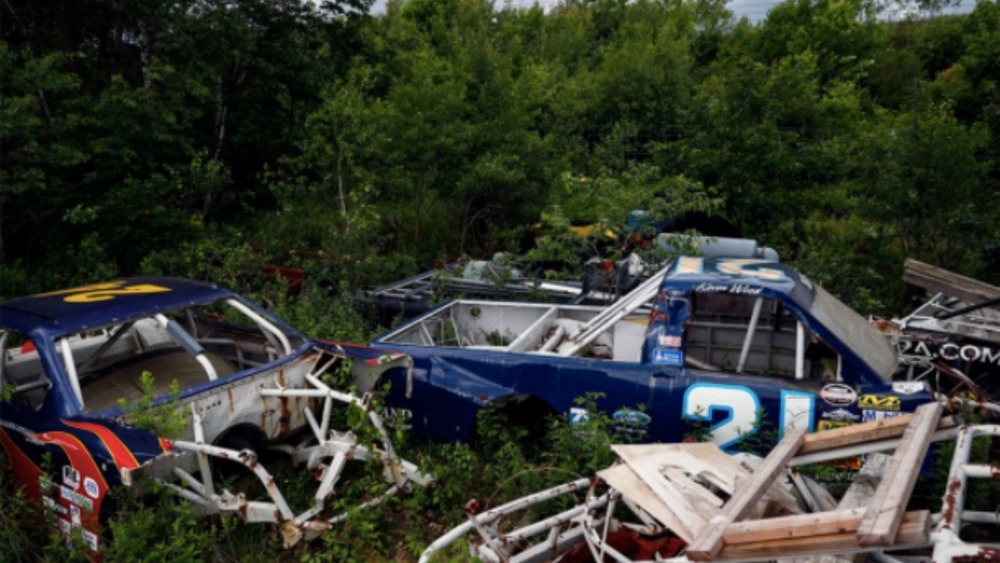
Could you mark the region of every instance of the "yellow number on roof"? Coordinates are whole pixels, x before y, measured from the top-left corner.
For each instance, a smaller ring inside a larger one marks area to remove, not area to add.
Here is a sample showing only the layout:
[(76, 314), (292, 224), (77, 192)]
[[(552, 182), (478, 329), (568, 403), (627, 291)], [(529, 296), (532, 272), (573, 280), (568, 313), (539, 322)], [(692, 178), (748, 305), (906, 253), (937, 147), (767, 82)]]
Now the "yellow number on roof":
[(88, 303), (112, 300), (118, 295), (123, 295), (157, 293), (170, 291), (169, 288), (151, 284), (126, 285), (124, 280), (101, 283), (43, 294), (39, 296), (66, 295), (63, 300), (69, 303)]

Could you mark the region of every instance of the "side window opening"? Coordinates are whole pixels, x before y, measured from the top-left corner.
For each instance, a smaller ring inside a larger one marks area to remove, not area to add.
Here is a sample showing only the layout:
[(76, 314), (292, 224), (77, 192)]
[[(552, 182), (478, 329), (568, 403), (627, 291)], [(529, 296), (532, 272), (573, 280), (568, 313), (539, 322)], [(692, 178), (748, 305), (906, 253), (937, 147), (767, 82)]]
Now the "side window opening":
[(51, 384), (44, 371), (39, 354), (32, 340), (19, 332), (0, 329), (0, 399), (8, 400), (35, 410), (39, 409), (44, 401)]
[(839, 375), (840, 360), (835, 352), (807, 329), (776, 299), (756, 296), (715, 293), (697, 293), (692, 295), (692, 314), (686, 341), (686, 355), (693, 367), (704, 369), (817, 381), (836, 380)]
[(151, 373), (155, 384), (153, 392), (156, 397), (169, 395), (175, 385), (185, 389), (272, 361), (287, 355), (303, 344), (301, 337), (282, 329), (239, 301), (230, 299), (209, 305), (192, 307), (67, 336), (56, 341), (69, 377), (87, 412), (117, 408), (121, 400), (132, 403), (142, 397), (141, 375), (145, 372)]

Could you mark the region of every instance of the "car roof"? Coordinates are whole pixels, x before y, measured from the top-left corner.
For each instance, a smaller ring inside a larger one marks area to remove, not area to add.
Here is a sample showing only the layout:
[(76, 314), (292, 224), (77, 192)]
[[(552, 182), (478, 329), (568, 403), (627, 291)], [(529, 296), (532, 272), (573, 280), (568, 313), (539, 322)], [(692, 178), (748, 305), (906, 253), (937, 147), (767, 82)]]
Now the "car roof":
[[(800, 273), (779, 262), (760, 259), (679, 256), (672, 264), (663, 281), (664, 287), (700, 286), (707, 283), (717, 287), (716, 291), (727, 289), (744, 287), (748, 289), (757, 288), (766, 288), (776, 293), (783, 294), (799, 293), (798, 288), (811, 289), (811, 283), (803, 279)], [(713, 288), (707, 287), (700, 290), (710, 292)]]
[(890, 378), (898, 363), (897, 353), (888, 340), (855, 311), (790, 267), (780, 263), (763, 259), (717, 258), (680, 256), (673, 263), (664, 278), (661, 289), (698, 293), (716, 293), (776, 296), (799, 307), (806, 316), (814, 318), (810, 327), (824, 338), (832, 337), (840, 341), (842, 348), (837, 352), (855, 356), (875, 374), (885, 380)]
[(55, 336), (113, 324), (129, 319), (177, 309), (195, 304), (207, 303), (221, 298), (237, 296), (231, 290), (212, 284), (162, 276), (139, 276), (18, 298), (0, 303), (0, 326), (27, 334), (45, 334)]

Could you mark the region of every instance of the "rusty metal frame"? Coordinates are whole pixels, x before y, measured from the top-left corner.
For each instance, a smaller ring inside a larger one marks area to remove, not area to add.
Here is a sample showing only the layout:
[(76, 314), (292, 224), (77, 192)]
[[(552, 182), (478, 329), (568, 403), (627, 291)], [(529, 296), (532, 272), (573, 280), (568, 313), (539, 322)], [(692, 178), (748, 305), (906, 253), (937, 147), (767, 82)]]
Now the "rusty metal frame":
[[(560, 526), (570, 522), (587, 511), (607, 503), (607, 496), (594, 502), (576, 506), (554, 516), (507, 533), (503, 533), (490, 526), (501, 518), (529, 508), (540, 503), (584, 489), (592, 485), (592, 479), (583, 478), (522, 497), (497, 507), (477, 514), (470, 512), (468, 520), (452, 529), (429, 545), (421, 555), (418, 563), (428, 563), (433, 555), (449, 546), (457, 540), (475, 529), (485, 541), (484, 549), (480, 549), (478, 555), (486, 561), (496, 561), (500, 560), (521, 563), (543, 561), (546, 554), (558, 552), (561, 546), (574, 539), (568, 532), (559, 533)], [(547, 539), (534, 548), (512, 556), (506, 553), (506, 546), (516, 541), (546, 532), (550, 532)], [(490, 549), (486, 546), (497, 547), (501, 549)]]
[(962, 523), (982, 522), (1000, 524), (1000, 519), (996, 513), (971, 512), (964, 509), (965, 493), (969, 478), (988, 479), (1000, 479), (1000, 465), (978, 464), (969, 462), (973, 440), (981, 436), (1000, 437), (1000, 425), (968, 425), (961, 428), (956, 442), (945, 493), (943, 497), (941, 517), (931, 536), (934, 543), (933, 559), (935, 563), (983, 561), (995, 561), (1000, 559), (1000, 544), (986, 544), (968, 543), (961, 539), (959, 535)]
[[(323, 512), (348, 461), (376, 460), (381, 464), (383, 477), (390, 486), (385, 492), (356, 508), (376, 506), (386, 498), (414, 483), (425, 487), (431, 480), (412, 463), (397, 457), (380, 415), (373, 410), (370, 392), (361, 397), (334, 390), (318, 377), (340, 358), (334, 357), (325, 365), (304, 376), (310, 387), (293, 389), (283, 387), (259, 389), (260, 396), (282, 398), (308, 398), (322, 401), (322, 413), (318, 421), (309, 407), (305, 407), (304, 414), (311, 432), (310, 439), (300, 445), (275, 448), (290, 454), (294, 464), (304, 464), (320, 483), (313, 497), (312, 506), (296, 515), (282, 494), (274, 478), (258, 460), (255, 453), (247, 448), (240, 451), (206, 443), (201, 413), (191, 406), (194, 441), (174, 441), (171, 456), (188, 453), (197, 457), (197, 476), (176, 465), (169, 472), (179, 483), (173, 483), (158, 475), (154, 480), (208, 514), (233, 513), (250, 523), (271, 523), (280, 524), (284, 547), (291, 547), (303, 539), (309, 540), (348, 517), (348, 512), (326, 517)], [(217, 491), (212, 475), (210, 458), (228, 460), (243, 465), (260, 481), (271, 500), (267, 501), (248, 500), (243, 493), (234, 494), (227, 490)], [(368, 422), (376, 429), (381, 441), (381, 448), (360, 446), (356, 435), (349, 430), (343, 432), (330, 428), (334, 402), (357, 406), (366, 413)], [(127, 472), (122, 478), (129, 485), (135, 478)]]

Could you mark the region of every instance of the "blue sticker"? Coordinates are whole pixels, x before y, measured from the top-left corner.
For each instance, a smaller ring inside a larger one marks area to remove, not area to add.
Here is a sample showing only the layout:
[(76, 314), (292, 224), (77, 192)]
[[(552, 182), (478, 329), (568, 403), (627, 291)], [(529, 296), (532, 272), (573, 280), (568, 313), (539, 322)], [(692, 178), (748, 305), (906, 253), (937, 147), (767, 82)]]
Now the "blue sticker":
[(84, 478), (84, 487), (86, 494), (92, 498), (98, 498), (99, 494), (99, 487), (96, 481), (89, 477)]
[(613, 418), (616, 422), (625, 424), (646, 426), (650, 424), (651, 418), (649, 415), (643, 412), (629, 409), (620, 409), (613, 414)]
[(683, 354), (680, 349), (662, 348), (655, 348), (653, 351), (653, 363), (655, 364), (673, 366), (683, 366)]
[(589, 421), (589, 412), (585, 409), (577, 407), (571, 407), (569, 415), (569, 422), (570, 426), (576, 426), (584, 424)]

